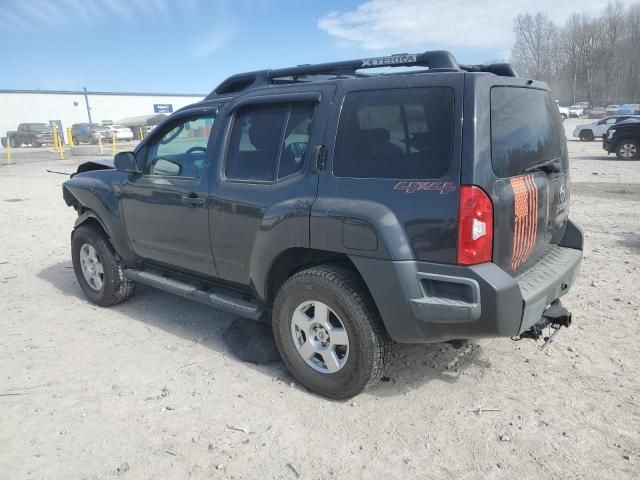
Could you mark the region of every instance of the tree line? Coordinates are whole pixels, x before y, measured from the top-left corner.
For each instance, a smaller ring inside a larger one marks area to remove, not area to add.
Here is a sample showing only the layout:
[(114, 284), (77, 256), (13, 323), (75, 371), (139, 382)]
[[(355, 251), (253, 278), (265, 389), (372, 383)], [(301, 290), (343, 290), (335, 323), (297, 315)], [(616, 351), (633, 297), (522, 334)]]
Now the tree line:
[(582, 14), (573, 14), (564, 25), (556, 25), (545, 12), (519, 14), (514, 20), (515, 42), (511, 50), (511, 62), (520, 76), (546, 81), (562, 104), (574, 104), (581, 101), (589, 101), (595, 105), (606, 104), (640, 103), (640, 3), (626, 6), (618, 2), (610, 2), (598, 17), (593, 18)]

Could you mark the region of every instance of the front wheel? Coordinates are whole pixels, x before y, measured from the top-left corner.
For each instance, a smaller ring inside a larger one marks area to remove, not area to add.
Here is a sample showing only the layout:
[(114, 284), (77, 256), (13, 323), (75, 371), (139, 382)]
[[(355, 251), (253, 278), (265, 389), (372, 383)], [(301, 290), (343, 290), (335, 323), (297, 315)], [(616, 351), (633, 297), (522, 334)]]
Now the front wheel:
[(640, 143), (634, 140), (622, 140), (618, 145), (616, 149), (616, 155), (618, 159), (625, 160), (636, 160), (640, 159)]
[(283, 361), (293, 376), (308, 389), (327, 397), (335, 399), (349, 398), (374, 385), (383, 374), (390, 355), (391, 341), (384, 328), (372, 299), (362, 280), (355, 272), (341, 266), (323, 265), (299, 272), (288, 279), (278, 292), (274, 303), (272, 324), (275, 341)]
[(12, 137), (10, 140), (10, 146), (13, 148), (18, 148), (22, 145), (16, 139)]
[(82, 225), (74, 231), (72, 238), (72, 261), (75, 274), (81, 288), (91, 302), (104, 307), (111, 306), (123, 302), (132, 296), (135, 287), (134, 283), (124, 278), (123, 266), (119, 258), (110, 245), (107, 238), (101, 230), (91, 225)]
[(594, 135), (592, 131), (590, 130), (586, 130), (581, 132), (579, 137), (581, 141), (593, 141), (594, 139)]

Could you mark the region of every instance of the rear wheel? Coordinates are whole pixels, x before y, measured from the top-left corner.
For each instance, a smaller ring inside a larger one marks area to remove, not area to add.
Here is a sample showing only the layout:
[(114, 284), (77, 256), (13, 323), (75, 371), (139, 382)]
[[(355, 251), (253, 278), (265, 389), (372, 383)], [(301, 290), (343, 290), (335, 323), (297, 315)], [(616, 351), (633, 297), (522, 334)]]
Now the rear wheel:
[(618, 145), (616, 149), (616, 155), (618, 159), (625, 160), (636, 160), (640, 159), (640, 143), (634, 140), (622, 140)]
[(13, 148), (19, 148), (21, 145), (16, 139), (12, 137), (10, 140), (10, 146)]
[(567, 119), (567, 115), (563, 113), (563, 114), (560, 115), (563, 122)]
[(592, 131), (590, 130), (585, 130), (581, 132), (579, 137), (581, 141), (593, 141), (594, 139), (594, 135)]
[(77, 137), (72, 137), (73, 144), (75, 145), (79, 145), (79, 141), (78, 141)]
[(319, 394), (335, 399), (349, 398), (374, 385), (382, 376), (389, 358), (391, 343), (368, 291), (360, 278), (354, 271), (338, 266), (326, 265), (311, 268), (298, 273), (288, 279), (278, 292), (273, 309), (273, 331), (277, 347), (284, 362), (291, 373), (302, 385)]
[(106, 237), (100, 229), (91, 225), (82, 225), (75, 230), (72, 236), (72, 261), (76, 277), (83, 291), (91, 302), (104, 307), (114, 305), (125, 301), (134, 293), (135, 283), (124, 278), (123, 267), (119, 257), (113, 250)]

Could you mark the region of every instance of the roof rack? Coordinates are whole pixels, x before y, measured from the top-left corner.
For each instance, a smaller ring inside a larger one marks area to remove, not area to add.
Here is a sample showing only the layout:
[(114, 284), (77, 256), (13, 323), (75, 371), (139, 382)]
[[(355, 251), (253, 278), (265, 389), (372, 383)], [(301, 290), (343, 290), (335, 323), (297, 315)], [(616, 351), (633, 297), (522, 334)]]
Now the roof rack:
[(222, 82), (206, 99), (211, 99), (218, 95), (236, 93), (251, 88), (267, 85), (310, 81), (307, 77), (359, 77), (368, 75), (358, 72), (364, 69), (386, 67), (425, 67), (432, 71), (453, 71), (488, 72), (503, 76), (517, 76), (509, 64), (475, 65), (459, 65), (453, 55), (447, 51), (428, 51), (423, 53), (413, 54), (395, 54), (390, 56), (369, 58), (317, 64), (308, 64), (279, 69), (255, 71), (233, 75)]

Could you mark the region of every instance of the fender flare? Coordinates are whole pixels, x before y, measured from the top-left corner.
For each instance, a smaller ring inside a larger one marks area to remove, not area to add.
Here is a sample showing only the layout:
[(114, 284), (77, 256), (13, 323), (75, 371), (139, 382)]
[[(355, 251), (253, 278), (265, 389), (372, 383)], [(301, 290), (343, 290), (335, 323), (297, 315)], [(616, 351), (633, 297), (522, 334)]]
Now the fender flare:
[(100, 225), (104, 231), (107, 237), (111, 237), (110, 233), (106, 227), (104, 223), (99, 217), (93, 210), (87, 210), (79, 215), (75, 222), (73, 230), (74, 231), (79, 227), (84, 224), (90, 219), (96, 220)]

